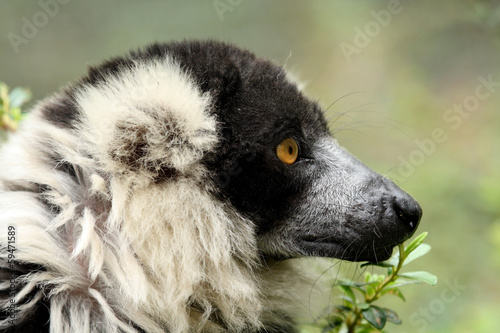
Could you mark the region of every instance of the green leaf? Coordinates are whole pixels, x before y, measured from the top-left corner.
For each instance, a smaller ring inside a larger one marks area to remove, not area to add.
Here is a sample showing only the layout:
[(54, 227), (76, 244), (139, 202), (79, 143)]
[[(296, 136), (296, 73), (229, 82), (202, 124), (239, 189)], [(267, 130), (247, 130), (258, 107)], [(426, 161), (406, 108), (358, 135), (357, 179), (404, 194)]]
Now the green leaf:
[(361, 268), (368, 266), (375, 266), (382, 267), (386, 268), (394, 266), (393, 264), (389, 263), (389, 261), (386, 261), (382, 262), (377, 262), (379, 263), (373, 262), (367, 262), (360, 265), (360, 269)]
[(336, 328), (329, 325), (327, 325), (322, 328), (321, 333), (331, 333), (335, 332), (334, 329)]
[(363, 303), (365, 302), (356, 304), (357, 306), (358, 307), (363, 310), (365, 310), (369, 308), (371, 306), (367, 303)]
[(428, 234), (426, 231), (418, 236), (412, 241), (408, 245), (405, 249), (405, 257), (406, 257), (412, 252), (421, 244), (422, 244)]
[(379, 330), (384, 328), (387, 319), (385, 311), (381, 308), (376, 306), (371, 305), (367, 310), (362, 311), (362, 312), (364, 319), (368, 321), (374, 328), (379, 329)]
[(399, 278), (400, 277), (417, 280), (428, 284), (433, 286), (437, 284), (437, 277), (434, 275), (430, 273), (423, 271), (419, 271), (415, 272), (411, 272), (407, 273), (399, 274)]
[(28, 89), (23, 88), (19, 87), (15, 87), (17, 88), (12, 89), (9, 95), (10, 102), (11, 108), (16, 108), (21, 106), (29, 100), (31, 99), (32, 95), (30, 90)]
[(330, 321), (324, 325), (321, 331), (323, 333), (335, 332), (335, 328), (339, 327), (343, 322), (341, 319), (337, 318), (335, 319), (337, 320)]
[(373, 331), (374, 330), (370, 327), (371, 328), (362, 328), (355, 333), (372, 333)]
[(369, 281), (371, 282), (357, 283), (353, 283), (353, 286), (351, 287), (363, 287), (369, 285), (376, 284), (379, 282), (377, 281)]
[[(416, 284), (420, 284), (423, 282), (416, 280), (412, 279), (414, 280), (404, 280), (406, 281), (397, 280), (396, 283), (392, 284), (391, 284), (386, 288), (390, 289), (394, 288), (398, 288), (402, 286)], [(401, 276), (400, 274), (399, 276)]]
[(344, 294), (344, 299), (351, 303), (351, 304), (355, 304), (356, 298), (354, 293), (350, 286), (342, 285), (337, 285), (337, 288), (342, 291), (345, 295)]
[(0, 101), (2, 105), (4, 105), (6, 101), (7, 102), (9, 98), (8, 93), (8, 87), (5, 83), (1, 82), (0, 83)]
[(387, 320), (388, 321), (398, 325), (402, 324), (402, 322), (401, 320), (395, 312), (389, 309), (385, 308), (382, 310), (386, 312), (385, 313)]
[(336, 307), (339, 311), (340, 312), (351, 312), (352, 310), (352, 309), (346, 306), (342, 305), (335, 305), (335, 309)]
[(381, 283), (385, 278), (385, 276), (384, 275), (376, 274), (371, 274), (367, 272), (366, 271), (365, 276), (364, 280), (366, 282), (362, 284), (356, 283), (354, 284), (358, 286), (364, 285), (362, 286), (373, 285), (377, 285)]
[[(404, 301), (406, 301), (406, 300), (401, 291), (396, 287), (394, 288), (386, 289), (382, 291), (381, 295), (390, 294), (398, 297)], [(414, 281), (417, 282), (419, 281)]]
[(381, 264), (386, 265), (384, 266), (389, 267), (393, 266), (396, 267), (398, 265), (399, 261), (399, 253), (397, 253), (389, 259), (385, 261), (380, 263)]
[(344, 286), (353, 287), (355, 283), (352, 281), (344, 279), (337, 279), (333, 284), (333, 286), (337, 286), (339, 285)]
[(22, 113), (20, 108), (18, 107), (11, 109), (11, 117), (14, 121), (18, 122), (22, 120), (23, 118), (23, 113)]
[(338, 332), (339, 333), (348, 333), (348, 328), (346, 323), (344, 322), (343, 322)]
[(431, 246), (427, 244), (424, 243), (419, 246), (413, 251), (411, 252), (405, 260), (403, 264), (403, 266), (405, 266), (409, 263), (418, 258), (421, 257), (426, 254), (431, 250)]
[(341, 286), (345, 286), (359, 290), (360, 292), (364, 294), (366, 293), (366, 288), (365, 290), (364, 285), (373, 283), (375, 282), (365, 283), (355, 283), (351, 281), (343, 280), (339, 280), (332, 285), (336, 287)]
[(366, 286), (366, 294), (368, 297), (372, 297), (375, 293), (375, 288), (370, 284)]

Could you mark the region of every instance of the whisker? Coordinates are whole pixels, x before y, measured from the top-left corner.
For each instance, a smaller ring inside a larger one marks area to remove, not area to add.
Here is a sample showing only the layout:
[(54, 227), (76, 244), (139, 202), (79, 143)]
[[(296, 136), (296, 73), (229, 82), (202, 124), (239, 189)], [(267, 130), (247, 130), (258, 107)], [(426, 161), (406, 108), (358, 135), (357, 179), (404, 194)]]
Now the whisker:
[(327, 108), (323, 110), (323, 113), (325, 113), (330, 110), (331, 107), (338, 102), (343, 99), (349, 96), (360, 93), (367, 93), (367, 91), (356, 91), (349, 93), (342, 96), (333, 101)]

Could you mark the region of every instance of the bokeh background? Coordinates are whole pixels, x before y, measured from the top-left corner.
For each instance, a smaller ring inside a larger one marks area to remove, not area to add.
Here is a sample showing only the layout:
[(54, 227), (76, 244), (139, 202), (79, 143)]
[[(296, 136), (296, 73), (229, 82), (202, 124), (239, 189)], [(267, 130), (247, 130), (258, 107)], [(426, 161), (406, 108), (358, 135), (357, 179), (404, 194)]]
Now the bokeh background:
[[(434, 287), (419, 285), (406, 287), (406, 303), (396, 298), (383, 300), (382, 305), (396, 309), (403, 321), (403, 326), (387, 326), (387, 332), (497, 332), (500, 326), (500, 161), (500, 6), (497, 1), (418, 0), (362, 1), (270, 1), (258, 0), (160, 1), (113, 1), (42, 0), (38, 1), (1, 1), (0, 6), (0, 80), (11, 86), (27, 86), (33, 91), (34, 99), (31, 104), (85, 73), (88, 66), (151, 42), (198, 38), (212, 38), (236, 43), (284, 66), (306, 84), (305, 92), (328, 110), (332, 130), (340, 142), (365, 163), (393, 180), (419, 200), (425, 212), (419, 231), (429, 231), (427, 242), (433, 246), (431, 253), (410, 265), (416, 270), (426, 270), (438, 276), (440, 282)], [(313, 321), (324, 300), (312, 293), (304, 309), (304, 320)], [(322, 276), (336, 278), (338, 263), (331, 261), (332, 268)], [(343, 263), (344, 271), (355, 275), (357, 270)], [(333, 293), (327, 297), (329, 307), (337, 301)]]

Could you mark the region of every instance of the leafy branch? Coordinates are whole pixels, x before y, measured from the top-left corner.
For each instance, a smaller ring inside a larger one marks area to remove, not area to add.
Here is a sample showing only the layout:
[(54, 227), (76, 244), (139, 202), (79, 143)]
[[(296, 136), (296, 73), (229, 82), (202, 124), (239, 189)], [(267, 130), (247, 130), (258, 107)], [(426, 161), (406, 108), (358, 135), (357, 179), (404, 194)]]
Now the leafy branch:
[(403, 244), (398, 245), (399, 253), (387, 261), (379, 263), (364, 263), (359, 267), (374, 266), (379, 266), (387, 269), (387, 275), (365, 273), (364, 282), (356, 282), (344, 279), (337, 281), (332, 285), (343, 292), (343, 304), (337, 306), (334, 312), (328, 313), (325, 317), (320, 319), (318, 326), (322, 328), (322, 333), (360, 333), (379, 332), (385, 327), (387, 322), (398, 324), (402, 323), (395, 311), (374, 305), (375, 302), (385, 295), (394, 295), (406, 301), (399, 287), (412, 284), (424, 283), (434, 286), (437, 282), (436, 276), (424, 271), (401, 273), (402, 268), (414, 260), (428, 253), (431, 247), (423, 242), (427, 235), (426, 231), (418, 236), (405, 247)]
[(9, 92), (8, 86), (4, 83), (0, 81), (0, 131), (15, 131), (17, 128), (19, 123), (24, 117), (25, 113), (22, 112), (21, 106), (31, 99), (32, 96), (30, 90), (25, 88), (17, 87), (13, 89)]

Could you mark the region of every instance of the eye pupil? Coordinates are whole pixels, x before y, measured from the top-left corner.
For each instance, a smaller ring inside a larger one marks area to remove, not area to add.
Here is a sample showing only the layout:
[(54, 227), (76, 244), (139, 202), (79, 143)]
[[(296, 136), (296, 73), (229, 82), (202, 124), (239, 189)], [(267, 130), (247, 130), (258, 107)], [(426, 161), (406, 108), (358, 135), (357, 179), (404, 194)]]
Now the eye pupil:
[(293, 155), (293, 147), (291, 146), (289, 146), (288, 153), (289, 151), (289, 155)]

